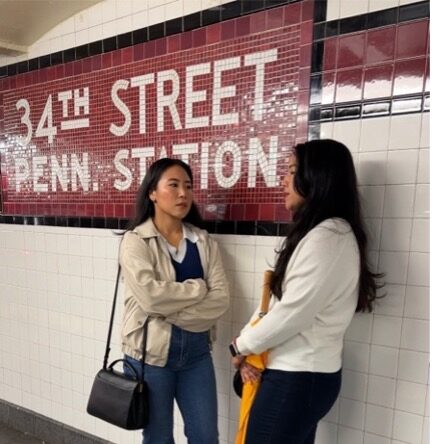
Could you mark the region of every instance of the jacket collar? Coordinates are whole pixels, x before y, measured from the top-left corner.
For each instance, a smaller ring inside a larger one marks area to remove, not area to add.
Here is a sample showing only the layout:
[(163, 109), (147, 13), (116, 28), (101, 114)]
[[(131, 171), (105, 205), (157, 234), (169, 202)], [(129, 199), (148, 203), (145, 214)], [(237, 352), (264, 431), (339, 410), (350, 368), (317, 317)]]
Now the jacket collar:
[(140, 237), (145, 238), (158, 237), (161, 235), (160, 234), (156, 228), (151, 218), (149, 218), (141, 224), (136, 227), (133, 231), (137, 233)]
[[(137, 233), (141, 238), (163, 237), (161, 235), (155, 226), (152, 219), (150, 218), (144, 222), (136, 227), (133, 231)], [(185, 237), (189, 238), (191, 241), (195, 242), (202, 237), (200, 235), (200, 230), (190, 224), (184, 223), (184, 227)]]

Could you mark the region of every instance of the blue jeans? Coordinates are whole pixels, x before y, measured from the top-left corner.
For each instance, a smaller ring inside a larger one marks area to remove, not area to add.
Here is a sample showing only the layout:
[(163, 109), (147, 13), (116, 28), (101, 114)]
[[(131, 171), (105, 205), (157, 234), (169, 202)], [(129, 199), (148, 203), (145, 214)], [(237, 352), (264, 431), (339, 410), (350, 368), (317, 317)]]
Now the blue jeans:
[[(143, 444), (174, 444), (173, 427), (174, 399), (175, 399), (182, 415), (184, 423), (184, 432), (190, 444), (218, 444), (216, 384), (214, 369), (210, 351), (209, 336), (207, 332), (201, 333), (192, 333), (173, 326), (168, 358), (166, 366), (162, 367), (145, 364), (144, 375), (149, 391), (149, 422), (143, 433)], [(126, 359), (135, 369), (141, 376), (141, 362), (126, 355)], [(130, 370), (124, 366), (124, 373), (130, 376)]]
[(267, 369), (263, 374), (261, 384), (252, 407), (246, 435), (246, 444), (313, 444), (315, 440), (315, 435), (318, 422), (331, 408), (336, 400), (340, 390), (341, 380), (341, 371), (334, 373), (292, 372)]

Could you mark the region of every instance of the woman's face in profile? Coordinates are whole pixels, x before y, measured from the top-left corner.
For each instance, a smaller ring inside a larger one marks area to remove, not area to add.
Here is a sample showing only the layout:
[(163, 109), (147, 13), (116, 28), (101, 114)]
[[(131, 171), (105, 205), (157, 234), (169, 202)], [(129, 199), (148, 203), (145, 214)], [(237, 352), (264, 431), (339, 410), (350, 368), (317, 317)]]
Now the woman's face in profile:
[(192, 182), (186, 171), (181, 167), (176, 165), (169, 168), (161, 175), (156, 188), (149, 196), (151, 200), (155, 203), (155, 217), (168, 217), (178, 219), (183, 219), (190, 211), (193, 199), (192, 186)]
[(288, 160), (288, 173), (285, 177), (283, 181), (283, 188), (285, 199), (285, 207), (289, 210), (293, 212), (297, 211), (303, 204), (305, 200), (295, 189), (294, 184), (294, 178), (296, 173), (297, 167), (297, 163), (295, 155), (291, 154)]

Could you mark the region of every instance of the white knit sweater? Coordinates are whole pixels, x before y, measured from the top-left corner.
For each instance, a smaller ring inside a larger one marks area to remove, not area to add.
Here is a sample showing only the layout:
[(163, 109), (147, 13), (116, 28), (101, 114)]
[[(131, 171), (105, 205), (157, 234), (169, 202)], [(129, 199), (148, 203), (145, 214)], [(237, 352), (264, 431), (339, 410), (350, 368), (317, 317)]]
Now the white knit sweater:
[[(299, 242), (288, 263), (283, 286), (283, 294), (280, 301), (273, 297), (269, 313), (254, 327), (247, 325), (236, 340), (237, 347), (242, 354), (259, 353), (270, 350), (267, 368), (290, 371), (335, 372), (341, 368), (342, 358), (343, 337), (355, 311), (357, 303), (360, 265), (357, 241), (350, 226), (345, 220), (335, 218), (325, 220), (314, 228)], [(252, 318), (257, 318), (258, 309)]]

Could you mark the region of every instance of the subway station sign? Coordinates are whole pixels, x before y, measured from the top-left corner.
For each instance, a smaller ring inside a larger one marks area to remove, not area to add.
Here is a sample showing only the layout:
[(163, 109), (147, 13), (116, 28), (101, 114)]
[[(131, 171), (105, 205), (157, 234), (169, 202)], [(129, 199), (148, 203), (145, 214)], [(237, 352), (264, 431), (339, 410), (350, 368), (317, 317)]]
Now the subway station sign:
[[(191, 165), (194, 175), (194, 188), (196, 200), (206, 218), (232, 220), (277, 220), (281, 203), (281, 179), (285, 173), (287, 153), (293, 145), (306, 138), (310, 46), (312, 18), (302, 2), (214, 25), (51, 68), (48, 75), (42, 75), (43, 70), (27, 73), (25, 79), (1, 83), (0, 97), (3, 102), (3, 161), (6, 167), (3, 195), (6, 212), (23, 213), (128, 217), (131, 213), (136, 192), (153, 160), (168, 156), (179, 158)], [(226, 39), (222, 30), (232, 28)]]

